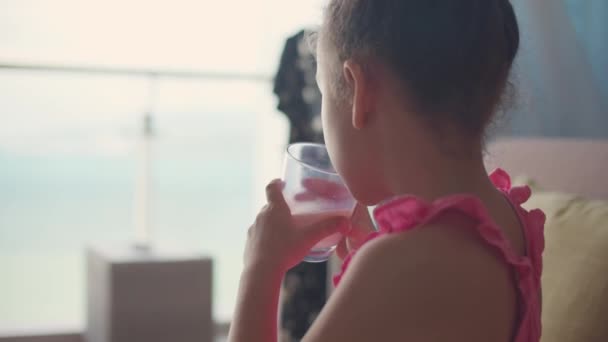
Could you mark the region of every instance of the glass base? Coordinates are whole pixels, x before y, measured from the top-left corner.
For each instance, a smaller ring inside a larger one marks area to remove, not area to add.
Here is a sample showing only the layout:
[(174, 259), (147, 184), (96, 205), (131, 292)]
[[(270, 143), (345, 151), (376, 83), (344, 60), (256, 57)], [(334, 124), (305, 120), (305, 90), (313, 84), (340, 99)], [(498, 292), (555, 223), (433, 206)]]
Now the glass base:
[(321, 248), (312, 249), (308, 255), (303, 259), (304, 262), (315, 263), (319, 263), (327, 261), (336, 247), (334, 245), (333, 247)]

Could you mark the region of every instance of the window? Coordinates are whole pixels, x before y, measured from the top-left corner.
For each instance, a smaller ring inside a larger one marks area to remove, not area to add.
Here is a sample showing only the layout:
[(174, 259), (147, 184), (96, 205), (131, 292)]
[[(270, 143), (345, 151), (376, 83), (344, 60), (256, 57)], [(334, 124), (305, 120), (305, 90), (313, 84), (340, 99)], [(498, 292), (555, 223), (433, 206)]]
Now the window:
[[(154, 242), (210, 254), (215, 260), (214, 314), (219, 321), (229, 320), (240, 271), (245, 232), (264, 198), (262, 184), (279, 173), (282, 144), (286, 143), (287, 127), (282, 115), (278, 113), (270, 79), (276, 69), (285, 38), (301, 29), (318, 23), (322, 1), (243, 0), (228, 2), (206, 1), (59, 1), (7, 0), (0, 14), (0, 64), (60, 65), (99, 66), (109, 68), (192, 70), (234, 74), (235, 79), (161, 77), (156, 79), (122, 74), (96, 74), (0, 68), (0, 246), (0, 328), (55, 323), (83, 326), (84, 318), (84, 249), (88, 245), (130, 242), (133, 230), (135, 188), (143, 112), (153, 105), (155, 135), (152, 151), (153, 207), (152, 222)], [(267, 81), (246, 79), (249, 74), (267, 77)]]

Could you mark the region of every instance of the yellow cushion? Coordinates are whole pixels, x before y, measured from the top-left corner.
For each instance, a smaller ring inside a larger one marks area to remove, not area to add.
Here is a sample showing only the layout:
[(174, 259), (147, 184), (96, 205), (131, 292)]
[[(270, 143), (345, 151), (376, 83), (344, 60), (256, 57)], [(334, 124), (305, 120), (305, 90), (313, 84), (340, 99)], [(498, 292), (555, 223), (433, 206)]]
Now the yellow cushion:
[(573, 195), (543, 192), (536, 192), (525, 205), (526, 209), (541, 208), (547, 215), (545, 230), (546, 246), (544, 256), (544, 269), (542, 278), (543, 306), (542, 322), (543, 326), (543, 342), (608, 342), (608, 201), (588, 200)]

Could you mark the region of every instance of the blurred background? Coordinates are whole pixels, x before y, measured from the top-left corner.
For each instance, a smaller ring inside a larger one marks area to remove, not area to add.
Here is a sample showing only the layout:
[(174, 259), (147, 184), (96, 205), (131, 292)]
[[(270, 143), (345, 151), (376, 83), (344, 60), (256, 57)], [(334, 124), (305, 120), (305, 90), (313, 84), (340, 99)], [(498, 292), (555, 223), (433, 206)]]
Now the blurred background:
[[(325, 0), (194, 1), (95, 0), (0, 0), (0, 329), (55, 324), (83, 328), (85, 315), (84, 250), (87, 245), (130, 241), (140, 220), (149, 220), (154, 241), (207, 254), (214, 259), (214, 318), (220, 322), (230, 321), (240, 271), (245, 232), (263, 201), (263, 183), (279, 175), (282, 151), (289, 134), (287, 119), (278, 111), (272, 83), (287, 38), (302, 29), (318, 26)], [(514, 0), (522, 28), (522, 47), (514, 79), (519, 95), (496, 131), (498, 135), (606, 138), (608, 134), (608, 1), (604, 0)], [(149, 182), (140, 183), (149, 174)]]
[[(215, 312), (217, 320), (228, 320), (233, 306), (241, 266), (244, 234), (261, 204), (256, 205), (265, 180), (279, 175), (282, 150), (288, 135), (286, 119), (278, 113), (272, 83), (286, 38), (302, 28), (317, 25), (322, 10), (321, 1), (289, 1), (275, 0), (224, 2), (212, 1), (141, 1), (135, 0), (71, 1), (2, 0), (0, 6), (0, 151), (0, 327), (57, 323), (82, 326), (84, 314), (84, 247), (89, 244), (124, 242), (132, 238), (136, 219), (137, 178), (140, 174), (143, 115), (152, 111), (154, 136), (151, 155), (152, 192), (150, 218), (154, 240), (211, 255), (215, 262)], [(116, 73), (76, 72), (17, 68), (26, 65), (120, 69)], [(181, 75), (165, 77), (134, 73), (129, 70), (179, 71)]]

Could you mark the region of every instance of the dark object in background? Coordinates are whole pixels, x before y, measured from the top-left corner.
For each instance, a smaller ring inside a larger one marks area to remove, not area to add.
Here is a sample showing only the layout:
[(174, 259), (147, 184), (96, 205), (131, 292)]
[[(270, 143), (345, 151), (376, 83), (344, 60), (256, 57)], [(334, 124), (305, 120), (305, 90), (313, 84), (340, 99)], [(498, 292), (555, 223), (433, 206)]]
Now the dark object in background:
[[(321, 95), (315, 79), (316, 71), (316, 60), (306, 40), (306, 32), (302, 31), (287, 40), (281, 59), (279, 69), (275, 79), (274, 90), (279, 99), (278, 109), (286, 115), (290, 122), (290, 143), (301, 142), (323, 142), (323, 136), (321, 124)], [(310, 263), (302, 263), (287, 273), (283, 285), (283, 293), (281, 305), (281, 323), (279, 335), (279, 342), (292, 342), (301, 340), (321, 310), (326, 301), (327, 285), (327, 263), (314, 264)]]
[(306, 32), (302, 31), (287, 40), (284, 48), (279, 67), (274, 83), (274, 92), (279, 98), (278, 109), (286, 115), (290, 122), (291, 127), (290, 138), (290, 143), (301, 142), (323, 142), (323, 136), (321, 124), (321, 95), (316, 80), (316, 60), (306, 39)]

